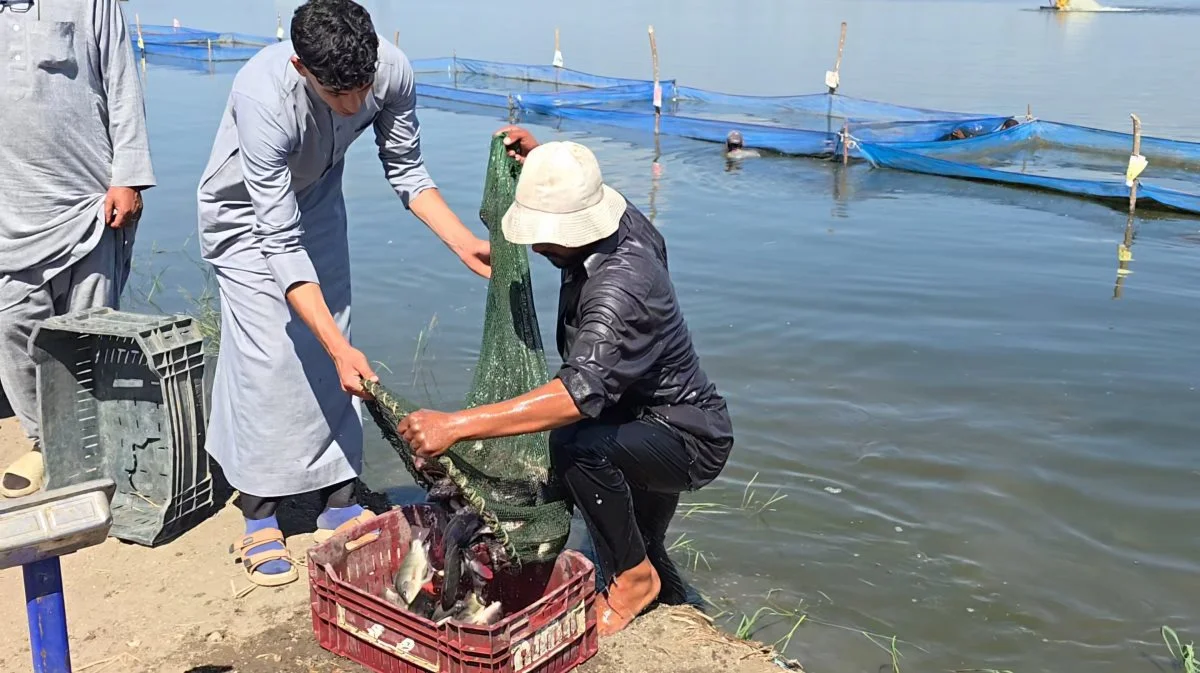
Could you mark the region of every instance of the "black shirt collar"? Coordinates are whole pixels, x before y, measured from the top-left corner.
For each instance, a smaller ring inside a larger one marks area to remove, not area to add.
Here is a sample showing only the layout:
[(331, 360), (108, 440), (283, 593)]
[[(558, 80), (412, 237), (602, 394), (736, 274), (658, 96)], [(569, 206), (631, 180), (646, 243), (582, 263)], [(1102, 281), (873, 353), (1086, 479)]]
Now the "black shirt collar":
[(616, 250), (619, 244), (624, 238), (626, 234), (626, 227), (623, 217), (617, 231), (605, 238), (591, 245), (580, 263), (571, 268), (574, 275), (581, 273), (586, 277), (594, 275), (607, 258)]

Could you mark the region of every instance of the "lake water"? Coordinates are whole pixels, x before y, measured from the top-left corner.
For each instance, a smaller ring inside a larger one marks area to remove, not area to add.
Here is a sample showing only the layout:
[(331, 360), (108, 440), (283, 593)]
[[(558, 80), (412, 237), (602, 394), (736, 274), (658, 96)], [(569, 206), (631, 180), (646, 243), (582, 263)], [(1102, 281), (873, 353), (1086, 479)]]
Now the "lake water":
[[(674, 528), (706, 555), (693, 578), (705, 595), (734, 611), (753, 612), (766, 602), (809, 614), (787, 651), (814, 671), (877, 671), (892, 659), (860, 632), (896, 637), (902, 670), (994, 669), (1128, 673), (1164, 664), (1159, 625), (1170, 624), (1187, 640), (1200, 630), (1200, 538), (1189, 528), (1200, 502), (1196, 448), (1200, 378), (1198, 220), (1157, 216), (1140, 221), (1129, 275), (1114, 298), (1124, 213), (1069, 197), (802, 159), (766, 158), (727, 173), (718, 145), (664, 138), (658, 177), (652, 169), (653, 146), (635, 135), (576, 125), (564, 130), (533, 126), (540, 139), (581, 139), (597, 152), (608, 181), (652, 214), (669, 242), (674, 280), (706, 369), (730, 400), (739, 444), (721, 480), (690, 499), (736, 507), (756, 473), (754, 499), (786, 495), (760, 516), (736, 513), (681, 518)], [(530, 0), (419, 3), (367, 1), (381, 34), (395, 33), (412, 59), (449, 55), (523, 63), (549, 63), (558, 26), (567, 67), (611, 76), (650, 77), (647, 24), (655, 24), (663, 74), (689, 86), (758, 95), (818, 92), (835, 57), (840, 21), (849, 22), (841, 89), (846, 95), (939, 109), (1024, 113), (1027, 104), (1042, 118), (1125, 131), (1136, 111), (1147, 134), (1199, 141), (1200, 15), (1180, 0), (1137, 11), (1061, 15), (1031, 10), (1038, 1), (908, 0), (627, 0), (556, 7)], [(383, 178), (369, 137), (351, 151), (345, 177), (355, 279), (355, 339), (369, 357), (387, 364), (386, 382), (449, 409), (468, 388), (480, 336), (485, 288), (402, 208)], [(176, 288), (196, 286), (194, 193), (233, 77), (150, 66), (145, 76), (158, 187), (147, 195), (135, 282), (165, 308), (187, 308)], [(452, 207), (475, 229), (487, 145), (501, 118), (422, 110), (426, 161)], [(125, 4), (128, 19), (270, 35), (297, 2), (134, 0)], [(394, 454), (369, 430), (368, 483), (400, 490), (410, 483)], [(551, 344), (557, 278), (548, 264), (535, 265), (542, 328)], [(414, 358), (420, 333), (436, 315), (434, 327), (414, 386)], [(791, 628), (777, 618), (756, 636), (771, 641)]]

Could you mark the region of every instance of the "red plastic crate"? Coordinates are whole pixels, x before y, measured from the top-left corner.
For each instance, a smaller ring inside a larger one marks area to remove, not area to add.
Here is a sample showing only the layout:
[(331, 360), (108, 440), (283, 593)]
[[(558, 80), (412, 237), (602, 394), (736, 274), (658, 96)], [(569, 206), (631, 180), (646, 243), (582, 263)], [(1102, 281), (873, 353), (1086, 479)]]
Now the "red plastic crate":
[[(381, 597), (409, 548), (413, 526), (429, 528), (434, 514), (429, 506), (417, 505), (393, 510), (309, 550), (308, 561), (314, 634), (322, 647), (379, 673), (562, 673), (574, 669), (597, 653), (594, 567), (585, 557), (573, 550), (564, 551), (554, 564), (524, 565), (517, 575), (497, 573), (483, 601), (501, 600), (507, 617), (492, 626), (471, 626), (448, 622), (441, 626), (392, 604)], [(347, 552), (344, 544), (378, 528), (381, 538)]]

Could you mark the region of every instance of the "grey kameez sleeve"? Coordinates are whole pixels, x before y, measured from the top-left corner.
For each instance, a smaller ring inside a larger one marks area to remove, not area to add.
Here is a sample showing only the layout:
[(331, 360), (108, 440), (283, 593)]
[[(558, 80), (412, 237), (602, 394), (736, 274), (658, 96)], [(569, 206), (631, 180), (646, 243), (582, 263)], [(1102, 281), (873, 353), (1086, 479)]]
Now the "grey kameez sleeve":
[(99, 78), (104, 85), (108, 116), (108, 127), (113, 152), (110, 183), (111, 187), (151, 187), (156, 185), (150, 154), (143, 92), (136, 61), (126, 22), (117, 0), (96, 0), (93, 30), (97, 41)]
[(234, 92), (233, 97), (233, 113), (239, 139), (239, 154), (244, 179), (255, 213), (255, 221), (251, 230), (281, 291), (285, 294), (293, 285), (304, 282), (318, 283), (318, 277), (310, 257), (301, 242), (302, 233), (301, 214), (292, 183), (287, 158), (297, 139), (279, 123), (277, 113), (253, 98)]
[(597, 418), (604, 409), (618, 402), (626, 390), (649, 372), (664, 350), (664, 341), (658, 337), (656, 318), (644, 299), (627, 290), (609, 282), (591, 291), (587, 291), (579, 308), (579, 329), (571, 349), (556, 376), (563, 384), (581, 414), (589, 418)]
[(407, 59), (401, 58), (403, 68), (394, 68), (387, 84), (385, 98), (374, 124), (374, 129), (380, 157), (388, 180), (406, 208), (410, 207), (411, 200), (425, 190), (436, 187), (424, 164), (420, 146), (420, 132), (416, 109), (415, 76)]

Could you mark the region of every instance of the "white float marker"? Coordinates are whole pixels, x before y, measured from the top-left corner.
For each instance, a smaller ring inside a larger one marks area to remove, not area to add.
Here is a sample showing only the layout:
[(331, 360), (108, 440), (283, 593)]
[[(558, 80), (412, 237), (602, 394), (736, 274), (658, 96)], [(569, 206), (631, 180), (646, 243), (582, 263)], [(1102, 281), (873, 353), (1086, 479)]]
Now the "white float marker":
[(560, 72), (564, 65), (564, 61), (560, 46), (560, 35), (559, 28), (555, 27), (555, 41), (554, 52), (552, 60), (552, 65), (555, 69), (555, 90), (558, 90), (560, 76)]
[(1136, 200), (1137, 180), (1148, 164), (1148, 160), (1140, 154), (1141, 136), (1141, 122), (1136, 114), (1131, 114), (1133, 125), (1133, 148), (1126, 171), (1126, 185), (1131, 188), (1130, 203), (1130, 211), (1134, 211)]
[(555, 33), (555, 44), (554, 53), (552, 61), (552, 65), (556, 68), (560, 69), (564, 67), (564, 61), (562, 53), (560, 49), (560, 33), (558, 28), (556, 26)]

